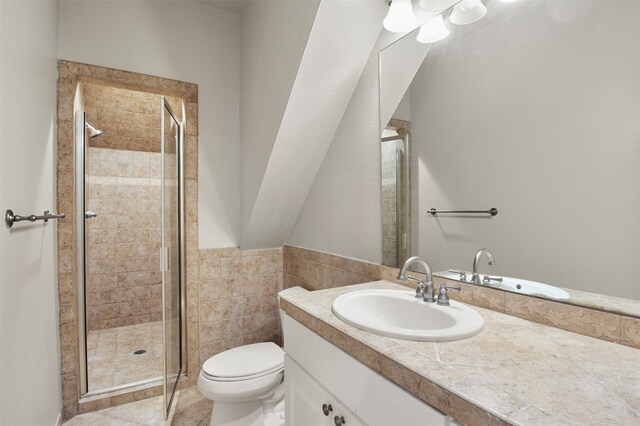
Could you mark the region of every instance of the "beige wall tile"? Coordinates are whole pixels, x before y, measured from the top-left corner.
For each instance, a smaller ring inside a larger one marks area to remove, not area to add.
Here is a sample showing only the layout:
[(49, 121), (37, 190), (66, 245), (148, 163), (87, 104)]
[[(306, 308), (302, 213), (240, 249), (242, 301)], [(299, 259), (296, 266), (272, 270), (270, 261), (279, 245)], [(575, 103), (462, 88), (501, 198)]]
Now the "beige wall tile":
[(215, 258), (200, 256), (199, 273), (199, 280), (203, 281), (208, 280), (212, 280), (221, 276), (221, 263), (219, 258)]
[[(94, 147), (124, 150), (140, 150), (152, 152), (159, 152), (160, 148), (158, 136), (160, 131), (161, 95), (157, 94), (118, 88), (95, 84), (85, 83), (83, 87), (83, 94), (88, 120), (94, 127), (103, 131), (102, 136), (89, 139), (89, 146)], [(124, 167), (120, 169), (132, 169), (127, 174), (132, 173), (139, 176), (143, 174), (143, 167), (134, 168)], [(197, 103), (190, 112), (197, 113)], [(197, 130), (193, 136), (197, 136)]]
[(621, 343), (625, 345), (634, 347), (640, 349), (640, 319), (636, 318), (624, 317), (624, 315), (621, 319), (621, 331), (622, 329)]
[(283, 282), (285, 288), (297, 285), (312, 291), (324, 288), (330, 288), (379, 280), (381, 275), (380, 265), (362, 261), (297, 247), (285, 246), (283, 253)]
[(197, 180), (193, 179), (185, 179), (185, 210), (186, 222), (197, 222), (198, 218), (198, 185)]
[(560, 303), (524, 296), (517, 294), (505, 292), (505, 313), (543, 324), (614, 342), (620, 342), (621, 330), (621, 316)]
[(437, 292), (441, 284), (457, 286), (461, 288), (461, 292), (449, 292), (450, 298), (466, 303), (494, 310), (500, 312), (505, 312), (505, 292), (498, 290), (471, 284), (467, 284), (456, 281), (445, 279), (438, 277), (434, 277), (434, 283), (435, 289)]
[(185, 141), (185, 177), (192, 179), (197, 179), (198, 175), (198, 153), (197, 138), (191, 135), (187, 135)]
[(230, 248), (200, 250), (200, 275), (199, 328), (200, 348), (198, 352), (200, 363), (219, 352), (238, 345), (263, 341), (280, 341), (280, 331), (276, 295), (280, 285), (282, 269), (282, 249), (241, 251), (236, 247)]

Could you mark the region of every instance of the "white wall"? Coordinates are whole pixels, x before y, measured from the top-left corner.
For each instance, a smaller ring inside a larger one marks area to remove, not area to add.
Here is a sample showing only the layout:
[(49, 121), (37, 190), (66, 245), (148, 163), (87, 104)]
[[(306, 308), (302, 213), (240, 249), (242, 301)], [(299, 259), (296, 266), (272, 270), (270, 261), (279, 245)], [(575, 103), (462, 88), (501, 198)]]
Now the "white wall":
[(243, 233), (251, 218), (258, 194), (298, 71), (319, 5), (319, 0), (300, 1), (296, 2), (279, 0), (249, 2), (242, 13), (241, 24), (241, 87), (240, 92), (241, 106), (241, 175), (240, 179)]
[(406, 117), (410, 107), (407, 103), (407, 90), (410, 84), (432, 45), (417, 42), (415, 38), (417, 30), (398, 40), (380, 53), (380, 75), (385, 77), (380, 84), (380, 133), (384, 130), (391, 118), (404, 119), (396, 114), (399, 112)]
[[(531, 279), (576, 289), (640, 299), (640, 286), (635, 285), (632, 271), (640, 253), (640, 222), (636, 216), (640, 208), (640, 81), (640, 50), (632, 47), (640, 44), (640, 2), (547, 2), (543, 0), (462, 39), (433, 47), (412, 85), (411, 96), (414, 166), (419, 182), (417, 252), (428, 259), (435, 271), (453, 268), (470, 270), (475, 252), (482, 247), (490, 247), (498, 265), (490, 270), (484, 263), (482, 271)], [(496, 218), (428, 217), (424, 212), (433, 207), (443, 209), (499, 209)]]
[[(13, 209), (16, 214), (41, 214), (46, 208), (55, 211), (55, 142), (58, 5), (56, 1), (5, 1), (0, 3), (0, 210)], [(0, 425), (54, 425), (61, 410), (60, 364), (58, 330), (55, 236), (56, 221), (46, 223), (18, 223), (9, 231), (3, 224), (0, 228)]]
[(380, 263), (382, 258), (381, 187), (378, 81), (378, 51), (392, 41), (396, 36), (383, 30), (371, 54), (334, 138), (288, 239), (287, 244), (319, 250)]
[[(262, 178), (258, 195), (252, 209), (251, 216), (241, 240), (241, 249), (280, 247), (289, 235), (307, 195), (340, 123), (378, 36), (386, 10), (384, 2), (323, 0), (320, 4), (300, 63), (272, 149), (268, 153), (268, 164)], [(253, 168), (255, 164), (245, 163), (243, 158), (242, 168)], [(266, 147), (272, 141), (263, 138), (260, 143)], [(246, 141), (243, 136), (242, 142), (244, 150)]]
[(406, 121), (411, 121), (410, 106), (410, 92), (411, 91), (407, 90), (394, 113), (392, 115), (393, 118)]
[(170, 78), (198, 84), (199, 88), (199, 243), (202, 248), (237, 246), (240, 223), (239, 167), (239, 15), (191, 1), (87, 1), (62, 0), (60, 10), (59, 58), (63, 59)]

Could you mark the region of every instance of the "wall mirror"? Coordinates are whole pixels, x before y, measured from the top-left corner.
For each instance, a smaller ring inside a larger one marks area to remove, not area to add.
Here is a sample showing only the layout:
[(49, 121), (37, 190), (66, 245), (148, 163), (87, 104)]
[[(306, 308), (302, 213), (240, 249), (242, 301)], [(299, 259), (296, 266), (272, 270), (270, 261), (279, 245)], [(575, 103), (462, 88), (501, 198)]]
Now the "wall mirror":
[[(408, 163), (410, 192), (406, 215), (395, 205), (396, 218), (406, 217), (407, 225), (392, 223), (392, 203), (385, 204), (385, 169), (392, 161), (383, 155), (383, 238), (389, 239), (392, 227), (396, 229), (396, 255), (383, 254), (383, 264), (400, 266), (409, 255), (422, 255), (440, 275), (471, 282), (474, 259), (478, 250), (488, 247), (496, 263), (488, 267), (489, 257), (483, 254), (477, 264), (479, 284), (639, 316), (640, 286), (635, 268), (640, 255), (640, 87), (640, 29), (640, 2), (590, 0), (578, 1), (542, 0), (485, 1), (487, 12), (481, 20), (465, 26), (451, 23), (451, 8), (442, 15), (450, 36), (432, 44), (418, 43), (415, 30), (380, 52), (380, 119), (381, 141), (396, 136), (394, 149), (410, 157), (396, 162), (396, 170), (404, 160)], [(496, 208), (499, 214), (429, 214), (429, 210), (484, 210)], [(408, 131), (401, 135), (393, 125), (401, 122)], [(505, 280), (482, 282), (485, 275)], [(467, 272), (464, 278), (449, 269)]]

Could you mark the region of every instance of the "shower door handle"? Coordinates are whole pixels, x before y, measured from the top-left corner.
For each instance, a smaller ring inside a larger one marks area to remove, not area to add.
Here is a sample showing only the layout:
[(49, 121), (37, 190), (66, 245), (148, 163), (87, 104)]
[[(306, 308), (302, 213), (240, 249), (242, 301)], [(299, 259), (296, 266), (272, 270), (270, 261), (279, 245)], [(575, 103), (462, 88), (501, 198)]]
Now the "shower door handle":
[(85, 218), (95, 218), (97, 215), (97, 213), (90, 211), (86, 211), (85, 214)]
[(169, 265), (169, 248), (160, 247), (159, 254), (159, 260), (160, 272), (167, 272), (170, 270)]

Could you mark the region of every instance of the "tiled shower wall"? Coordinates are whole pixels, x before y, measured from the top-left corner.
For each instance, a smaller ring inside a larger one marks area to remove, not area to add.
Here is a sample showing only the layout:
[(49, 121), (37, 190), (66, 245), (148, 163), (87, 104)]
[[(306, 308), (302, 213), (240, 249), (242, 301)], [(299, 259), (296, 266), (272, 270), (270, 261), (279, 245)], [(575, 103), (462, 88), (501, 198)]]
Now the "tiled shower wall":
[[(161, 128), (161, 115), (162, 111), (161, 96), (156, 94), (85, 83), (83, 87), (83, 98), (88, 122), (96, 128), (105, 132), (100, 137), (89, 139), (89, 147), (112, 148), (132, 151), (155, 152), (160, 152)], [(177, 116), (182, 115), (179, 101), (174, 98), (167, 98)]]
[[(158, 268), (158, 254), (160, 239), (160, 180), (161, 166), (160, 141), (162, 104), (161, 95), (96, 84), (82, 83), (84, 105), (88, 122), (103, 133), (98, 137), (88, 139), (88, 162), (87, 166), (88, 186), (87, 208), (99, 215), (88, 221), (89, 234), (88, 247), (87, 319), (89, 331), (161, 320), (161, 278)], [(180, 116), (179, 100), (168, 98)]]
[(89, 331), (161, 320), (161, 277), (158, 265), (158, 255), (160, 244), (160, 154), (89, 147), (88, 152), (87, 177), (87, 209), (97, 213), (97, 217), (87, 220), (88, 234), (87, 263), (87, 311)]

